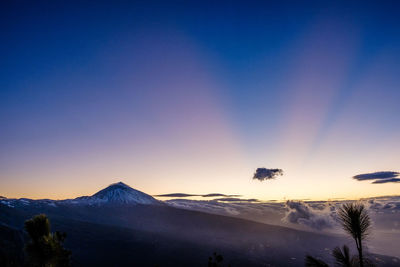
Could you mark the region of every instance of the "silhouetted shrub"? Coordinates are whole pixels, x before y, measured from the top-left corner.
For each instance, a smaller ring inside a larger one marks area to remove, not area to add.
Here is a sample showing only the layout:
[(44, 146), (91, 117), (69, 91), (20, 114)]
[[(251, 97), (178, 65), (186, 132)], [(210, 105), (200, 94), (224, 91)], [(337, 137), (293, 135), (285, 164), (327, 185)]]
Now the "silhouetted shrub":
[(223, 256), (215, 252), (214, 251), (213, 256), (209, 257), (208, 262), (208, 267), (220, 267), (222, 263), (223, 259)]
[(63, 267), (70, 266), (70, 258), (71, 252), (62, 247), (67, 234), (58, 232), (52, 233), (50, 231), (50, 223), (46, 215), (42, 214), (33, 217), (33, 218), (25, 222), (25, 228), (31, 240), (25, 247), (25, 250), (28, 257), (27, 261), (29, 266), (36, 267), (45, 267), (49, 266), (56, 267)]

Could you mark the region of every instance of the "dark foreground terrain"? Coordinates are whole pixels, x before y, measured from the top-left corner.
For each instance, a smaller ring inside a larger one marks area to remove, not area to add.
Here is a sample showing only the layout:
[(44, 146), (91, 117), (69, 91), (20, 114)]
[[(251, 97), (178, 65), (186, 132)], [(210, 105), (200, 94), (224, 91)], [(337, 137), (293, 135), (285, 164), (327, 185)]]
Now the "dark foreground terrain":
[[(342, 237), (299, 230), (256, 222), (249, 220), (172, 207), (144, 193), (134, 189), (121, 182), (110, 185), (91, 196), (85, 196), (68, 200), (41, 200), (0, 198), (0, 266), (20, 266), (24, 264), (24, 245), (28, 239), (23, 227), (26, 220), (38, 214), (44, 213), (49, 217), (53, 231), (67, 232), (65, 247), (72, 251), (72, 266), (207, 266), (209, 257), (215, 252), (224, 256), (223, 266), (303, 266), (306, 253), (321, 258), (328, 262), (331, 262), (331, 250), (338, 245), (352, 244), (351, 240), (347, 240)], [(380, 266), (397, 266), (396, 258), (377, 255), (369, 255)]]
[[(63, 231), (67, 233), (66, 247), (72, 251), (73, 266), (206, 266), (208, 257), (215, 251), (224, 256), (224, 264), (234, 266), (303, 266), (304, 257), (307, 253), (319, 256), (329, 262), (331, 249), (347, 241), (337, 237), (296, 230), (239, 219), (173, 208), (163, 205), (126, 205), (80, 206), (59, 205), (55, 207), (46, 205), (19, 207), (10, 207), (0, 204), (0, 216), (1, 254), (3, 258), (7, 257), (9, 263), (21, 264), (23, 256), (23, 245), (26, 239), (23, 229), (24, 221), (36, 214), (45, 213), (50, 217), (53, 231)], [(396, 262), (390, 257), (378, 256), (379, 266), (396, 266)]]

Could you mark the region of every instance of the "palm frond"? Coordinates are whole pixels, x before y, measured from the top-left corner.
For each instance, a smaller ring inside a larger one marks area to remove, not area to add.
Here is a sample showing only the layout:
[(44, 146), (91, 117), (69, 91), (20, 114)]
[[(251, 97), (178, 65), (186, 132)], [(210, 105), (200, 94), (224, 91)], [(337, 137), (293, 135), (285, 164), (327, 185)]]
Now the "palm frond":
[(371, 222), (368, 214), (363, 204), (357, 203), (347, 203), (342, 206), (338, 211), (338, 215), (342, 223), (343, 229), (352, 236), (355, 240), (364, 240), (368, 236), (371, 225)]
[(328, 264), (327, 264), (323, 261), (313, 257), (309, 255), (307, 255), (305, 259), (305, 266), (308, 267), (328, 267)]
[(336, 247), (333, 251), (332, 254), (335, 259), (335, 266), (346, 267), (352, 267), (356, 265), (353, 265), (352, 257), (351, 259), (349, 248), (345, 245), (344, 244), (342, 251), (340, 247)]

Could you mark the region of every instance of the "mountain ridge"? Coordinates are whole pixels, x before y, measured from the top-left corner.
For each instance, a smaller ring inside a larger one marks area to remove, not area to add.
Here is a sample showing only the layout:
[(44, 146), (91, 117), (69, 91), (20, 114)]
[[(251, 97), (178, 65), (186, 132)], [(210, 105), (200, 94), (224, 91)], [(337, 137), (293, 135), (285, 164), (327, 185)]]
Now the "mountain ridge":
[(71, 199), (56, 200), (48, 199), (40, 199), (36, 200), (27, 198), (21, 198), (17, 199), (9, 198), (4, 197), (0, 198), (0, 203), (11, 207), (25, 205), (36, 204), (43, 205), (43, 204), (52, 206), (59, 205), (67, 204), (80, 205), (135, 205), (139, 204), (144, 205), (158, 205), (162, 203), (151, 196), (141, 191), (135, 189), (124, 183), (120, 181), (112, 184), (102, 189), (90, 196), (82, 196)]

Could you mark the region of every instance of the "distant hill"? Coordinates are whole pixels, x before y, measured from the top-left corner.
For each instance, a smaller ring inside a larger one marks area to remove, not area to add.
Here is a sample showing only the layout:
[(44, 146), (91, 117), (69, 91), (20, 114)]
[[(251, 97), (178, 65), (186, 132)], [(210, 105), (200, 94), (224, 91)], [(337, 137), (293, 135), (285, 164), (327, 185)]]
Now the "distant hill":
[[(74, 266), (206, 266), (208, 257), (215, 251), (222, 254), (225, 258), (224, 262), (233, 266), (304, 266), (304, 256), (308, 253), (330, 261), (330, 249), (347, 241), (340, 237), (296, 230), (289, 228), (259, 223), (241, 219), (175, 208), (165, 205), (149, 196), (118, 182), (90, 197), (59, 201), (45, 200), (14, 200), (4, 199), (0, 201), (0, 223), (5, 231), (0, 231), (1, 241), (16, 244), (12, 250), (16, 258), (22, 250), (23, 224), (25, 220), (39, 213), (46, 213), (51, 221), (53, 231), (67, 231), (66, 247), (72, 251)], [(380, 266), (394, 266), (391, 257), (379, 256)]]

